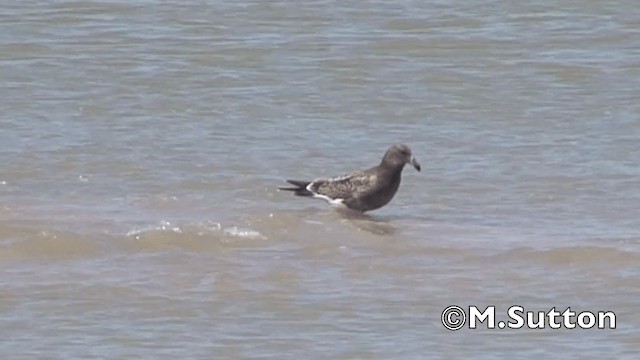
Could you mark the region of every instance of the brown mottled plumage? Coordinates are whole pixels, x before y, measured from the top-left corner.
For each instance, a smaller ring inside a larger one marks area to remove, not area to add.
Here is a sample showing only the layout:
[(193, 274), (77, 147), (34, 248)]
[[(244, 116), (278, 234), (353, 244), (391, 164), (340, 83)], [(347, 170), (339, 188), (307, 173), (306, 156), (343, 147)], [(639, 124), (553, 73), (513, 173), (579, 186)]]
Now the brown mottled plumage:
[(419, 172), (421, 168), (408, 146), (401, 144), (391, 146), (384, 155), (380, 164), (366, 170), (354, 172), (340, 177), (325, 179), (321, 178), (310, 181), (286, 180), (296, 187), (278, 188), (282, 190), (293, 191), (295, 195), (321, 198), (333, 204), (341, 204), (350, 209), (362, 212), (378, 209), (391, 201), (397, 191), (400, 184), (402, 170), (406, 164), (412, 164)]

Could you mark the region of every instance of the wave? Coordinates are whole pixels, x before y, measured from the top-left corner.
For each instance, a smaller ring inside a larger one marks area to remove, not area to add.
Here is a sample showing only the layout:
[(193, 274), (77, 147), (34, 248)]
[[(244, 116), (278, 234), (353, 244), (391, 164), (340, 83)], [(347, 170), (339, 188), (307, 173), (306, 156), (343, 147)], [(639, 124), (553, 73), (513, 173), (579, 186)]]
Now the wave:
[(49, 259), (64, 259), (95, 256), (99, 254), (100, 250), (98, 246), (90, 238), (76, 233), (41, 227), (29, 227), (0, 224), (0, 234), (2, 234), (0, 241), (0, 261), (4, 261), (34, 259), (44, 260)]
[(249, 246), (255, 246), (268, 238), (254, 229), (235, 226), (226, 227), (217, 222), (187, 223), (178, 224), (167, 221), (163, 221), (158, 224), (141, 227), (124, 232), (95, 232), (87, 235), (86, 231), (62, 230), (51, 224), (12, 224), (0, 223), (0, 261), (43, 260), (60, 260), (97, 257), (116, 253), (145, 252), (153, 252), (177, 249), (193, 251), (213, 251), (218, 249)]
[[(513, 234), (506, 232), (475, 231), (471, 234), (463, 233), (456, 227), (443, 226), (426, 229), (411, 222), (392, 221), (384, 218), (346, 218), (331, 212), (287, 213), (252, 215), (225, 224), (214, 220), (194, 221), (162, 221), (132, 227), (131, 225), (108, 226), (102, 229), (86, 225), (54, 224), (45, 221), (31, 222), (0, 221), (0, 261), (83, 259), (104, 256), (177, 251), (195, 253), (214, 253), (237, 249), (260, 249), (276, 245), (285, 248), (302, 250), (303, 254), (321, 254), (339, 249), (357, 248), (365, 252), (374, 252), (383, 256), (404, 256), (408, 254), (418, 254), (424, 258), (439, 258), (449, 261), (462, 261), (480, 264), (488, 262), (514, 264), (540, 263), (550, 267), (597, 267), (632, 267), (640, 263), (640, 239), (605, 239), (564, 242), (540, 241), (537, 247), (535, 239), (527, 239), (527, 245), (522, 241), (512, 241)], [(492, 243), (482, 240), (487, 234), (494, 238)]]
[(563, 246), (555, 247), (547, 249), (519, 248), (509, 250), (493, 257), (498, 261), (525, 262), (532, 262), (543, 263), (548, 266), (553, 267), (591, 267), (589, 268), (602, 267), (611, 268), (619, 266), (636, 266), (640, 261), (640, 252), (636, 249), (622, 249), (609, 242), (605, 242), (601, 245), (585, 245)]

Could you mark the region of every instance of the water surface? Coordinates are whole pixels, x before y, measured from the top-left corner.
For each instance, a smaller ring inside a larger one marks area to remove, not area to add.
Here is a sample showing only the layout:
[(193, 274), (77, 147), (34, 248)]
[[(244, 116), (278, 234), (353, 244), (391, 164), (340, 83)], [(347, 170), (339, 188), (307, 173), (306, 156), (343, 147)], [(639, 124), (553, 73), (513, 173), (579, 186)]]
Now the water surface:
[[(639, 278), (640, 128), (640, 12), (634, 1), (431, 2), (222, 1), (30, 1), (0, 4), (0, 269), (0, 356), (10, 359), (59, 358), (342, 358), (416, 359), (435, 358), (635, 358), (640, 350)], [(344, 217), (322, 203), (275, 191), (284, 179), (339, 175), (376, 164), (389, 144), (408, 143), (422, 164), (422, 173), (406, 168), (400, 190), (390, 205), (365, 217)], [(507, 307), (517, 304), (531, 310), (565, 309), (617, 312), (616, 330), (446, 330), (440, 323), (440, 312), (450, 304), (498, 307), (502, 320)]]

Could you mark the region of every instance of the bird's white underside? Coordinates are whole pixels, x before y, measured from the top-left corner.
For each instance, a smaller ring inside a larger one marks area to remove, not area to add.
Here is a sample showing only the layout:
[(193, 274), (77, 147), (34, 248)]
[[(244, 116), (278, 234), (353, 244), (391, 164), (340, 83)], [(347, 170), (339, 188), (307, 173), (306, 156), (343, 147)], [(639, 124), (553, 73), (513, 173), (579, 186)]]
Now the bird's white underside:
[(344, 202), (344, 199), (340, 198), (336, 199), (333, 199), (327, 196), (319, 194), (314, 194), (314, 197), (317, 198), (327, 201), (330, 205), (335, 206), (345, 206), (343, 202)]
[(312, 193), (314, 198), (316, 198), (321, 199), (326, 201), (333, 206), (337, 206), (343, 207), (347, 206), (343, 204), (344, 199), (342, 198), (337, 198), (335, 199), (318, 193), (312, 189), (313, 182), (308, 185), (307, 185), (306, 189)]

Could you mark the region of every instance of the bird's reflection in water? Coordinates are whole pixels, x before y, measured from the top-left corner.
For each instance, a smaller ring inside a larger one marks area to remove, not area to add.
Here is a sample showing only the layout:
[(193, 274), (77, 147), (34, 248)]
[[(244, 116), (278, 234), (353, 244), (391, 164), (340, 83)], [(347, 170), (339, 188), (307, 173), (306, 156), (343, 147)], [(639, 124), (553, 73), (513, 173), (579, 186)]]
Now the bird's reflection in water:
[(341, 222), (362, 231), (368, 232), (377, 235), (381, 235), (390, 236), (396, 234), (397, 228), (390, 223), (388, 219), (346, 209), (338, 209), (334, 212), (340, 217)]

